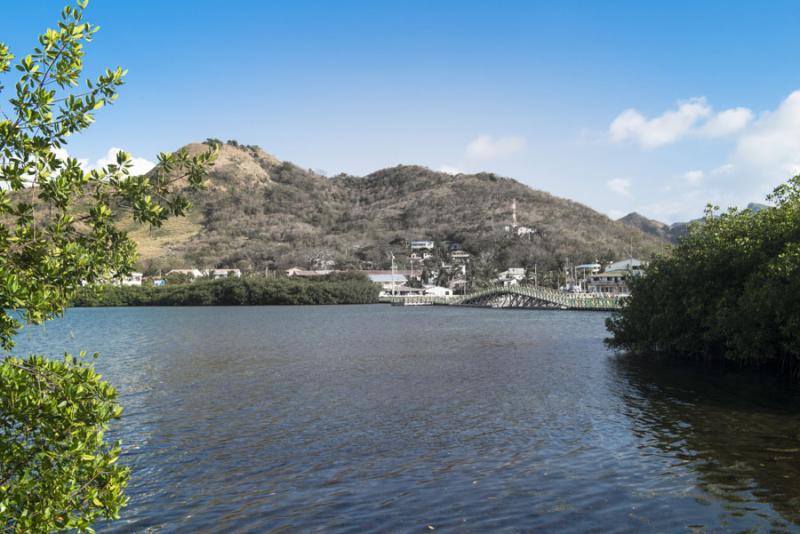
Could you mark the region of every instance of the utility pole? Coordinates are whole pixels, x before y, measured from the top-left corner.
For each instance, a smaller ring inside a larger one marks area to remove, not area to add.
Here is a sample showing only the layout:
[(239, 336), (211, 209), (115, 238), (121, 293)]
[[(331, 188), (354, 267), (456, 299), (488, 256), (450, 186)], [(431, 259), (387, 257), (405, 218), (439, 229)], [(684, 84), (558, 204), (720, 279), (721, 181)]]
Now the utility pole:
[(512, 199), (512, 229), (516, 232), (517, 224), (516, 201), (516, 198)]
[(392, 281), (392, 296), (394, 297), (396, 294), (396, 287), (395, 266), (395, 257), (393, 253), (394, 252), (390, 252), (391, 258)]

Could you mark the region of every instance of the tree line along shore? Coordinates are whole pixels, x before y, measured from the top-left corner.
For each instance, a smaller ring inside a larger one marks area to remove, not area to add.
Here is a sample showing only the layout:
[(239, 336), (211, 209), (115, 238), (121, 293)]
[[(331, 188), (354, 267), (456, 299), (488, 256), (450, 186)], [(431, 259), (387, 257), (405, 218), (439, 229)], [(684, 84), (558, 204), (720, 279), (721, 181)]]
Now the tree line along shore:
[(370, 304), (378, 302), (379, 287), (361, 273), (334, 273), (310, 279), (298, 278), (272, 278), (258, 277), (228, 278), (216, 280), (201, 280), (190, 284), (168, 285), (163, 287), (141, 286), (107, 286), (83, 288), (72, 301), (73, 307), (161, 306), (272, 305)]

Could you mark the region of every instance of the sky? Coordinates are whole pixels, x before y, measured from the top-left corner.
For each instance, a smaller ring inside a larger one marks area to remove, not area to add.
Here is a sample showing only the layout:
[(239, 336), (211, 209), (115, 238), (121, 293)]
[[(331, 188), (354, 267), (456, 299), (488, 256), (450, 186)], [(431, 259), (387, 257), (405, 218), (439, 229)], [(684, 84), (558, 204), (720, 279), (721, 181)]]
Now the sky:
[[(450, 173), (488, 171), (516, 179), (532, 187), (575, 200), (616, 218), (632, 211), (669, 223), (699, 217), (707, 202), (724, 206), (761, 202), (774, 187), (800, 171), (800, 70), (797, 65), (800, 1), (676, 1), (398, 1), (137, 1), (91, 0), (85, 18), (102, 28), (87, 48), (86, 73), (91, 75), (120, 64), (129, 72), (117, 103), (100, 111), (92, 128), (71, 139), (66, 151), (90, 165), (101, 165), (120, 147), (132, 153), (139, 171), (151, 165), (158, 153), (211, 137), (260, 146), (277, 157), (332, 176), (342, 172), (359, 175), (397, 164), (417, 164)], [(64, 1), (39, 0), (3, 5), (0, 37), (19, 58), (30, 52), (40, 32), (55, 25)], [(13, 88), (13, 71), (0, 80)]]

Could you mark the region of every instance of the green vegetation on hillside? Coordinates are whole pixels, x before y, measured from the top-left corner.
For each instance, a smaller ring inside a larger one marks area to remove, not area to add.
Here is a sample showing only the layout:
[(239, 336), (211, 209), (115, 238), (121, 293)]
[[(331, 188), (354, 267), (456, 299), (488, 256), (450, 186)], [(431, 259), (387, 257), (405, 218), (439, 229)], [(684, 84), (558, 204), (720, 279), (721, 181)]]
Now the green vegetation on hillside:
[(368, 304), (378, 302), (379, 287), (362, 274), (338, 273), (326, 276), (307, 279), (295, 278), (267, 278), (259, 276), (202, 281), (186, 284), (160, 287), (124, 286), (108, 286), (85, 290), (79, 293), (73, 301), (73, 305), (81, 307), (100, 306), (201, 306), (224, 305), (300, 305), (323, 304)]
[(800, 370), (800, 221), (800, 175), (774, 191), (769, 199), (777, 203), (775, 208), (732, 210), (717, 215), (709, 208), (703, 222), (692, 224), (688, 235), (669, 255), (661, 256), (650, 263), (646, 276), (631, 281), (632, 294), (621, 312), (608, 320), (611, 337), (607, 342), (611, 347), (644, 355), (758, 366), (773, 366), (796, 376)]
[[(410, 268), (408, 242), (417, 239), (455, 242), (477, 257), (480, 253), (493, 270), (538, 265), (540, 272), (562, 268), (568, 258), (572, 263), (627, 258), (632, 244), (636, 257), (646, 257), (666, 246), (665, 241), (615, 221), (583, 205), (530, 188), (514, 180), (487, 173), (451, 175), (416, 166), (396, 166), (361, 177), (342, 175), (328, 178), (273, 157), (256, 147), (209, 139), (208, 144), (220, 147), (218, 159), (210, 173), (209, 187), (194, 198), (197, 211), (190, 226), (135, 235), (143, 254), (139, 266), (147, 275), (175, 268), (231, 267), (253, 272), (292, 267), (389, 268), (389, 252), (394, 252), (400, 267)], [(518, 237), (503, 230), (511, 221), (511, 200), (516, 199), (519, 224), (536, 228), (532, 236)], [(446, 260), (447, 247), (436, 250), (437, 260)], [(201, 151), (206, 145), (189, 145), (189, 151)]]

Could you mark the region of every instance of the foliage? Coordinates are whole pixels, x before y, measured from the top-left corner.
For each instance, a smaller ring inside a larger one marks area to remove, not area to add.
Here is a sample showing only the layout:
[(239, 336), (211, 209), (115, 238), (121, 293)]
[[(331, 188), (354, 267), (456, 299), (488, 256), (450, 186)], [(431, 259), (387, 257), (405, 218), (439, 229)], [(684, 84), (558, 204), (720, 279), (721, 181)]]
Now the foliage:
[[(0, 105), (0, 343), (5, 352), (13, 349), (13, 337), (25, 323), (37, 324), (60, 314), (80, 287), (129, 273), (136, 259), (134, 242), (115, 226), (115, 216), (124, 212), (135, 221), (158, 227), (170, 216), (183, 215), (190, 205), (181, 188), (200, 189), (215, 152), (160, 154), (158, 168), (148, 176), (131, 176), (131, 156), (121, 151), (112, 165), (86, 172), (76, 159), (62, 155), (68, 137), (89, 127), (96, 111), (114, 102), (126, 72), (121, 68), (106, 71), (93, 80), (82, 78), (84, 48), (99, 28), (83, 20), (86, 0), (79, 0), (76, 7), (64, 7), (57, 27), (42, 34), (33, 53), (16, 60), (6, 45), (0, 45), (0, 73), (8, 73), (13, 66), (18, 75), (11, 97)], [(0, 364), (2, 464), (0, 524), (10, 531), (48, 531), (69, 528), (86, 529), (97, 516), (114, 517), (123, 501), (125, 471), (111, 466), (119, 450), (103, 440), (102, 433), (110, 418), (119, 415), (112, 388), (100, 380), (90, 367), (70, 358), (55, 363), (36, 356), (24, 360), (7, 357)]]
[(363, 275), (343, 273), (311, 278), (266, 278), (262, 276), (253, 276), (242, 278), (227, 278), (213, 281), (205, 280), (183, 285), (170, 285), (163, 287), (112, 286), (79, 292), (74, 301), (74, 306), (168, 306), (255, 305), (360, 304), (374, 303), (378, 301), (379, 288)]
[(123, 409), (116, 402), (116, 391), (81, 358), (75, 359), (67, 355), (63, 361), (48, 360), (40, 356), (32, 356), (26, 359), (7, 358), (0, 367), (0, 383), (2, 387), (0, 398), (0, 525), (19, 532), (48, 532), (65, 529), (88, 530), (94, 520), (100, 517), (117, 518), (121, 507), (127, 502), (123, 492), (129, 470), (116, 464), (120, 453), (120, 442), (108, 443), (103, 436), (111, 420), (119, 417)]
[(647, 275), (631, 282), (632, 294), (622, 311), (607, 321), (611, 336), (606, 342), (612, 347), (637, 353), (716, 362), (733, 362), (744, 365), (771, 365), (796, 375), (800, 369), (800, 275), (800, 175), (776, 189), (770, 198), (777, 206), (757, 211), (732, 209), (720, 214), (709, 208), (702, 223), (691, 224), (688, 234), (670, 255), (659, 257), (649, 265)]

